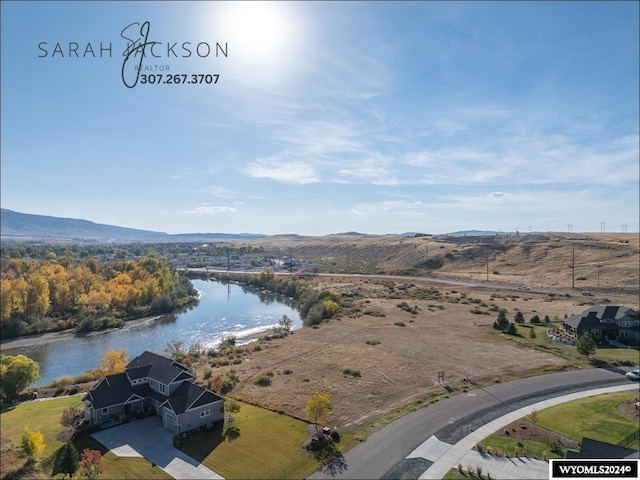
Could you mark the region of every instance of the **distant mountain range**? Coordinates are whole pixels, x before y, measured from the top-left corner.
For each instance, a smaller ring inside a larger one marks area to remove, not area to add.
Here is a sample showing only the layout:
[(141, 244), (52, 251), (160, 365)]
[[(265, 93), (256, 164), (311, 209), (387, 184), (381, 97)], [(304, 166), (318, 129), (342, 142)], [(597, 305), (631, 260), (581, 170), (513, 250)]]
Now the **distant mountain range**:
[[(86, 220), (21, 213), (6, 209), (0, 209), (0, 238), (5, 241), (12, 240), (84, 241), (105, 243), (112, 242), (197, 242), (232, 241), (246, 240), (267, 237), (263, 234), (242, 233), (238, 234), (220, 233), (199, 233), (177, 234), (121, 227), (96, 223)], [(511, 235), (511, 232), (469, 230), (449, 233), (446, 236), (480, 236)], [(369, 234), (356, 232), (343, 232), (324, 236), (324, 238), (365, 237)], [(400, 234), (392, 234), (396, 236), (422, 236), (427, 234), (415, 232), (408, 232)], [(293, 234), (291, 236), (299, 241), (308, 241), (314, 237), (301, 236)]]
[(6, 209), (0, 209), (0, 237), (4, 240), (77, 240), (99, 242), (171, 242), (233, 240), (260, 238), (266, 236), (261, 234), (236, 234), (214, 233), (171, 234), (160, 232), (100, 224), (85, 220), (21, 213)]

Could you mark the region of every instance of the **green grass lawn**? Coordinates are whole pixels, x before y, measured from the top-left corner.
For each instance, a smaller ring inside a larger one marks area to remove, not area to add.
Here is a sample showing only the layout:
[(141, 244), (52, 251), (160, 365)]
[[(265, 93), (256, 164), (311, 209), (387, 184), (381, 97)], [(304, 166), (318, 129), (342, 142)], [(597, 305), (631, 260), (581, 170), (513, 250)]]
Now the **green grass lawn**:
[(236, 414), (232, 424), (234, 433), (225, 438), (220, 430), (206, 434), (202, 437), (189, 440), (183, 442), (183, 451), (226, 478), (304, 478), (319, 468), (337, 454), (353, 444), (354, 440), (348, 436), (343, 436), (340, 443), (334, 444), (335, 449), (329, 447), (318, 453), (309, 452), (301, 448), (306, 439), (307, 423), (290, 417), (244, 403), (238, 402), (241, 406), (241, 411)]
[[(592, 365), (586, 358), (578, 353), (575, 346), (559, 343), (552, 340), (547, 336), (547, 330), (554, 328), (562, 328), (562, 322), (552, 322), (548, 325), (534, 324), (526, 323), (522, 325), (517, 325), (517, 331), (520, 336), (500, 335), (506, 340), (516, 341), (522, 345), (534, 348), (540, 351), (553, 354), (559, 357), (572, 362), (577, 366), (586, 367), (591, 367)], [(624, 349), (609, 347), (598, 347), (593, 358), (596, 360), (600, 360), (612, 363), (618, 363), (622, 364), (629, 362), (638, 365), (640, 358), (640, 352), (635, 349)], [(536, 333), (536, 338), (532, 340), (529, 336), (532, 328)]]
[[(9, 437), (16, 445), (20, 444), (25, 425), (29, 425), (32, 430), (38, 430), (44, 435), (45, 449), (40, 458), (40, 467), (46, 475), (53, 477), (58, 451), (64, 444), (55, 438), (66, 429), (59, 423), (62, 411), (71, 405), (81, 403), (82, 395), (29, 403), (23, 403), (2, 413), (0, 417), (0, 422), (3, 433)], [(105, 470), (102, 478), (136, 478), (165, 479), (171, 477), (160, 469), (152, 466), (150, 462), (142, 458), (135, 458), (117, 457), (88, 435), (84, 434), (76, 437), (74, 444), (79, 452), (86, 448), (102, 451)], [(57, 477), (63, 476), (58, 473)]]
[[(304, 478), (355, 443), (353, 436), (344, 435), (339, 443), (326, 448), (320, 452), (309, 452), (301, 448), (306, 439), (307, 423), (288, 416), (239, 402), (242, 410), (235, 415), (233, 426), (234, 434), (223, 436), (220, 429), (195, 439), (184, 441), (183, 451), (226, 478)], [(45, 452), (40, 458), (40, 467), (47, 476), (55, 477), (55, 468), (58, 451), (64, 444), (55, 438), (65, 430), (59, 422), (62, 411), (70, 405), (80, 403), (82, 395), (72, 397), (22, 404), (3, 412), (0, 417), (3, 433), (19, 446), (25, 425), (44, 434)], [(74, 440), (74, 444), (79, 452), (86, 448), (102, 451), (105, 468), (103, 478), (170, 478), (166, 473), (143, 458), (117, 457), (88, 434), (78, 434)]]
[[(538, 412), (538, 425), (550, 429), (575, 440), (581, 441), (583, 437), (587, 437), (605, 442), (616, 444), (629, 435), (638, 431), (639, 427), (638, 421), (617, 411), (618, 403), (637, 398), (638, 394), (637, 390), (631, 390), (589, 397), (558, 405)], [(638, 449), (638, 441), (628, 447)]]

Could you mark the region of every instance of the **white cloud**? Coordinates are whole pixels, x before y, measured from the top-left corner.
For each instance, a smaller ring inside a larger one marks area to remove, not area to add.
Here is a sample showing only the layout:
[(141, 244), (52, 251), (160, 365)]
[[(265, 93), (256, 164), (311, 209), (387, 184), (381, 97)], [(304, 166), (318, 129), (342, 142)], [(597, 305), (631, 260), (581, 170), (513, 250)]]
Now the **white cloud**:
[(203, 215), (213, 215), (227, 213), (231, 213), (236, 212), (236, 208), (232, 207), (220, 206), (213, 206), (205, 204), (190, 210), (186, 210), (179, 212), (184, 214)]
[(317, 183), (321, 180), (317, 175), (316, 170), (314, 166), (304, 162), (289, 162), (275, 158), (263, 159), (252, 162), (242, 170), (249, 176), (256, 178), (264, 178), (282, 182), (302, 185), (305, 184)]

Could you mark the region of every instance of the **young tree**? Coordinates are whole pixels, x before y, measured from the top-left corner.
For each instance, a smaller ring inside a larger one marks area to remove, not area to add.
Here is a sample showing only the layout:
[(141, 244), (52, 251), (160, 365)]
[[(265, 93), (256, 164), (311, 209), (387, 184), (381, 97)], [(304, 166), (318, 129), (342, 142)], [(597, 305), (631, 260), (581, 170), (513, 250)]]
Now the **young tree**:
[(316, 425), (316, 430), (317, 430), (319, 422), (326, 419), (333, 408), (331, 401), (333, 397), (329, 394), (322, 394), (316, 391), (309, 399), (305, 408), (305, 413), (310, 420)]
[(82, 453), (80, 462), (81, 476), (91, 479), (97, 479), (104, 471), (104, 467), (100, 451), (96, 450), (92, 450), (85, 448)]
[(586, 333), (581, 336), (576, 345), (576, 348), (579, 354), (583, 355), (587, 358), (596, 353), (596, 346), (595, 342), (593, 338), (590, 334)]
[(3, 395), (10, 401), (14, 400), (20, 392), (32, 383), (36, 382), (40, 378), (39, 373), (39, 364), (23, 355), (12, 356), (10, 355), (0, 355), (1, 372), (0, 379), (0, 389)]
[(127, 364), (128, 364), (127, 355), (127, 349), (116, 350), (110, 349), (105, 352), (100, 364), (100, 368), (105, 375), (110, 375), (124, 372)]
[(58, 470), (62, 473), (71, 477), (78, 469), (80, 464), (79, 459), (79, 455), (77, 450), (72, 442), (68, 442), (60, 449), (60, 454), (58, 466)]
[(532, 340), (532, 344), (535, 344), (535, 340), (537, 337), (537, 335), (534, 328), (531, 328), (530, 331), (529, 336)]
[(171, 342), (167, 342), (165, 346), (165, 352), (170, 358), (175, 359), (182, 357), (186, 354), (183, 348), (183, 341), (173, 341)]
[(75, 404), (77, 405), (72, 405), (63, 411), (60, 420), (60, 424), (72, 430), (74, 436), (78, 429), (84, 421), (84, 410), (81, 405)]
[(45, 446), (43, 433), (37, 431), (33, 431), (26, 425), (21, 440), (21, 449), (23, 454), (31, 461), (35, 461), (38, 456), (44, 451)]
[(290, 334), (291, 331), (293, 326), (293, 320), (289, 317), (287, 315), (283, 315), (279, 322), (279, 324), (285, 336)]
[(522, 324), (526, 321), (525, 320), (523, 313), (521, 311), (517, 311), (514, 317), (514, 319), (515, 323)]
[(517, 329), (515, 323), (511, 322), (508, 327), (506, 333), (510, 335), (516, 335), (517, 333)]
[(530, 413), (529, 417), (532, 423), (536, 424), (537, 423), (539, 418), (538, 415), (537, 409), (533, 408)]

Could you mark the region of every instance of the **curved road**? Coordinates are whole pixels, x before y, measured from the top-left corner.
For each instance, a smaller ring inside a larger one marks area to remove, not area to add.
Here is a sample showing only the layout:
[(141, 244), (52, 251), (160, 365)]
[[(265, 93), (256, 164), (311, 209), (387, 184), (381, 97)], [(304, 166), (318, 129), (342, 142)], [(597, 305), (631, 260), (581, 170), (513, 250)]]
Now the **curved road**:
[(620, 384), (630, 382), (624, 377), (625, 371), (621, 369), (590, 369), (556, 373), (511, 381), (469, 391), (438, 402), (402, 417), (370, 435), (366, 441), (357, 445), (325, 467), (308, 478), (315, 479), (329, 479), (333, 478), (352, 479), (378, 479), (383, 477), (406, 458), (412, 451), (430, 437), (440, 432), (439, 439), (443, 435), (457, 435), (462, 437), (477, 427), (479, 421), (485, 423), (507, 412), (538, 401), (572, 392)]

